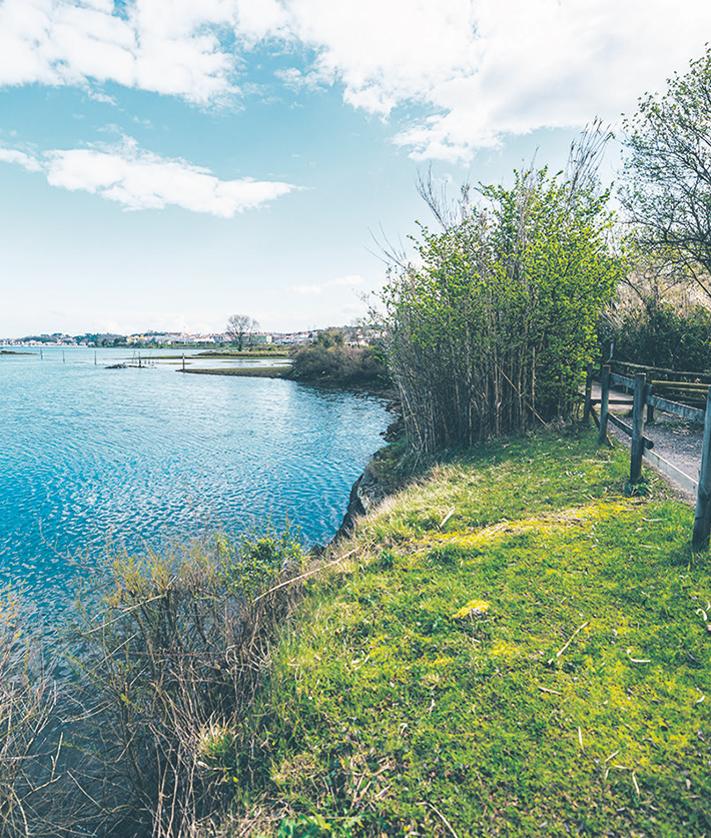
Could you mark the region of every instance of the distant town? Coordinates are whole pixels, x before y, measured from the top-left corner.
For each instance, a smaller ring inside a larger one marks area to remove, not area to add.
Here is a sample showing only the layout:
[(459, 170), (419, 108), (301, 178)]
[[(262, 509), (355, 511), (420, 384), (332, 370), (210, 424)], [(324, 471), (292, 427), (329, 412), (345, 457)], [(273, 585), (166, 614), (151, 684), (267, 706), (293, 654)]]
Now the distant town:
[[(16, 338), (0, 338), (0, 346), (79, 346), (100, 348), (106, 347), (163, 348), (179, 347), (183, 348), (226, 347), (235, 343), (235, 335), (228, 332), (214, 333), (167, 332), (147, 331), (126, 335), (111, 333), (87, 333), (79, 335), (71, 335), (59, 332), (48, 334), (29, 335)], [(256, 331), (245, 334), (242, 339), (245, 347), (254, 348), (271, 346), (291, 347), (316, 342), (321, 333), (337, 331), (343, 334), (346, 342), (352, 345), (362, 345), (368, 343), (360, 327), (332, 327), (327, 329), (318, 329), (294, 332), (276, 332)]]

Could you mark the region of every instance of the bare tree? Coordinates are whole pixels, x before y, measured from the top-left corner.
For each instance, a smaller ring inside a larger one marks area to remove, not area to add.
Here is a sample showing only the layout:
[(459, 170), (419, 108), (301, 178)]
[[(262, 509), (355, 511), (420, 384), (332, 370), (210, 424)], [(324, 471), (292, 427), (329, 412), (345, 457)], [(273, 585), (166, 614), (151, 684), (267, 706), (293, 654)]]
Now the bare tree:
[(636, 115), (626, 120), (626, 181), (622, 199), (636, 228), (639, 244), (645, 249), (663, 255), (711, 297), (711, 135), (711, 46), (703, 57), (692, 62), (686, 74), (671, 77), (664, 95), (648, 94), (641, 98)]
[(244, 347), (245, 342), (259, 327), (258, 322), (254, 319), (247, 315), (235, 314), (229, 317), (226, 330), (226, 333), (232, 343), (236, 343), (240, 352)]

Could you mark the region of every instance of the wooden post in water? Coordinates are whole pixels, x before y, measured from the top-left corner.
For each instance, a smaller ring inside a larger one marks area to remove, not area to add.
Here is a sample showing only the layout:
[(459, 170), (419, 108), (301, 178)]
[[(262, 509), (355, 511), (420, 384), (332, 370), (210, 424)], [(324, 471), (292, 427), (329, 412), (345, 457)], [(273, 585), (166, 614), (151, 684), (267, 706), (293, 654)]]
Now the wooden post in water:
[(591, 405), (592, 391), (592, 363), (587, 365), (586, 374), (585, 395), (583, 421), (585, 425), (589, 424), (592, 404)]
[(602, 369), (601, 380), (600, 424), (598, 439), (598, 445), (608, 442), (607, 437), (607, 431), (609, 408), (610, 369), (610, 365), (604, 365)]
[(182, 356), (182, 371), (185, 372), (185, 353), (183, 353)]
[(644, 411), (647, 387), (645, 373), (639, 373), (635, 375), (634, 386), (634, 395), (632, 421), (632, 434), (630, 476), (630, 484), (633, 485), (640, 482), (644, 442), (643, 434), (644, 426)]
[(95, 349), (94, 356), (94, 364), (96, 367), (97, 363), (97, 353)]
[(711, 387), (707, 395), (701, 466), (699, 474), (697, 499), (692, 544), (693, 551), (701, 551), (708, 548), (711, 534)]

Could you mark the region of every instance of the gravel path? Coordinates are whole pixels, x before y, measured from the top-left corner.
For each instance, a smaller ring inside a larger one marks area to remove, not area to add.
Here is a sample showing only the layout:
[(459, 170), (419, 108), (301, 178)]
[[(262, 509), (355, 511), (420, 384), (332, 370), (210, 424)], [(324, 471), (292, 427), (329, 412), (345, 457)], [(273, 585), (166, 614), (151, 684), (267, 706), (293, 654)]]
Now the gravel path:
[[(703, 425), (688, 422), (675, 415), (664, 413), (656, 409), (654, 422), (645, 425), (644, 435), (655, 442), (654, 451), (661, 456), (675, 465), (690, 477), (697, 478), (700, 466), (703, 434)], [(622, 418), (631, 417), (632, 397), (625, 392), (610, 389), (610, 399), (623, 400), (628, 404), (618, 405), (611, 405), (610, 409)], [(610, 424), (607, 431), (629, 444), (629, 437)], [(594, 384), (592, 398), (600, 398), (600, 385)]]

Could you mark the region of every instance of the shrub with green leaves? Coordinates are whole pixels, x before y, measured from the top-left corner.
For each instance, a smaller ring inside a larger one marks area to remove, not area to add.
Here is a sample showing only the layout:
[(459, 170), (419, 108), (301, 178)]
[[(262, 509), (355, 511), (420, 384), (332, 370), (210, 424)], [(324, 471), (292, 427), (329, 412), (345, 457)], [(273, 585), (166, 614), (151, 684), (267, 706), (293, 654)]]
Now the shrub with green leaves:
[(384, 293), (388, 362), (401, 399), (407, 437), (413, 448), (426, 453), (504, 433), (523, 431), (542, 421), (569, 417), (587, 364), (596, 351), (596, 324), (612, 297), (623, 268), (608, 239), (613, 218), (607, 208), (607, 195), (596, 188), (594, 179), (550, 174), (546, 169), (516, 172), (512, 187), (481, 187), (482, 205), (461, 204), (461, 217), (437, 233), (423, 227), (417, 246), (418, 260), (393, 272)]

